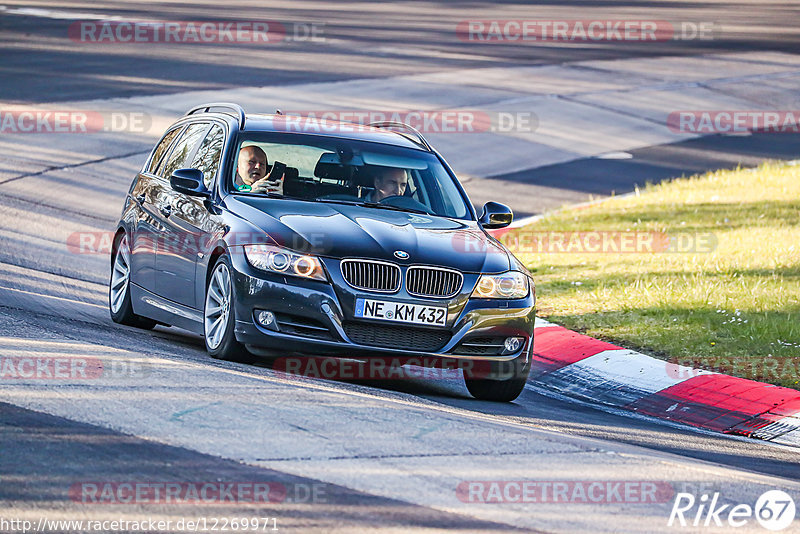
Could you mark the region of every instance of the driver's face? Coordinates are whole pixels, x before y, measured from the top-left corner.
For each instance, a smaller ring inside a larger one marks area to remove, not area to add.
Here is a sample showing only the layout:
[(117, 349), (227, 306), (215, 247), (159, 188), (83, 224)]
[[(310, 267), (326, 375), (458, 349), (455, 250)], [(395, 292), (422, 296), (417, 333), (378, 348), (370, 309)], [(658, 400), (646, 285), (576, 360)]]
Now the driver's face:
[(266, 176), (267, 166), (267, 161), (264, 152), (254, 147), (245, 147), (240, 150), (238, 159), (237, 172), (245, 184), (250, 185)]
[(373, 197), (376, 202), (390, 196), (404, 195), (406, 189), (408, 180), (405, 170), (397, 168), (385, 171), (383, 174), (375, 179), (375, 190)]

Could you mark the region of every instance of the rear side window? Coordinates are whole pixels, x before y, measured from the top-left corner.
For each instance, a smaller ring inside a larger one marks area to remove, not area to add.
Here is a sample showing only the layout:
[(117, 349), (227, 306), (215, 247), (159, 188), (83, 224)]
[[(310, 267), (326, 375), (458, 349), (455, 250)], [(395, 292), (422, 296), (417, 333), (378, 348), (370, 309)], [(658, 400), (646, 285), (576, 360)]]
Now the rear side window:
[(148, 169), (148, 173), (154, 174), (164, 156), (172, 142), (181, 130), (181, 128), (175, 128), (166, 134), (157, 147), (154, 153)]
[(202, 136), (208, 127), (208, 123), (200, 123), (198, 124), (193, 124), (187, 128), (172, 150), (166, 165), (160, 175), (167, 178), (172, 175), (175, 170), (188, 167), (189, 159), (194, 152)]
[(214, 124), (203, 140), (199, 147), (190, 167), (198, 169), (202, 171), (204, 175), (204, 180), (206, 187), (210, 189), (214, 181), (220, 164), (220, 160), (225, 138), (224, 130), (220, 125)]

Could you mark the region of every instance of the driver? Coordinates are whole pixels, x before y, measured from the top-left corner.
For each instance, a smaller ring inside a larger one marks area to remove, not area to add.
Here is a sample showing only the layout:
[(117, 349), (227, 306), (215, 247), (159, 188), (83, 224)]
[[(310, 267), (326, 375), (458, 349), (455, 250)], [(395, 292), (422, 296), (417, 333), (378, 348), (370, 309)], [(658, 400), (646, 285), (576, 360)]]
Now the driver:
[(234, 186), (238, 191), (258, 193), (271, 192), (282, 194), (283, 184), (282, 178), (276, 182), (268, 180), (267, 172), (269, 167), (266, 154), (260, 147), (253, 145), (242, 147), (239, 153), (237, 163), (237, 173), (234, 182)]
[(405, 193), (408, 182), (407, 172), (402, 168), (390, 167), (377, 167), (373, 172), (374, 186), (374, 190), (369, 193), (365, 199), (368, 202), (379, 202), (385, 198), (392, 196), (401, 196)]

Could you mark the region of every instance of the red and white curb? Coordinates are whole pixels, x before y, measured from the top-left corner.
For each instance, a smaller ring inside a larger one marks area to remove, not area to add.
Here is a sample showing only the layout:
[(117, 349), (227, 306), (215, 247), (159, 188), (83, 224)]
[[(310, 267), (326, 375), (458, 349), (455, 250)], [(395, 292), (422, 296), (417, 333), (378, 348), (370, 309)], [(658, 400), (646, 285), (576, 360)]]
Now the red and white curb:
[(561, 394), (714, 431), (745, 436), (800, 447), (800, 391), (727, 375), (677, 365), (577, 333), (537, 318), (535, 329), (534, 352), (531, 377), (536, 383)]

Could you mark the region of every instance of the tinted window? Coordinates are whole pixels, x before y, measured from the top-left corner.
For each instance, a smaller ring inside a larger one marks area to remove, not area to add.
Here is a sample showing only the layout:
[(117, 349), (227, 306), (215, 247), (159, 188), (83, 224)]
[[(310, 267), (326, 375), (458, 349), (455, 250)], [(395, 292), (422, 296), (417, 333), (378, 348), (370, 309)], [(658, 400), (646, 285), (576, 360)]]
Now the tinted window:
[(204, 175), (204, 180), (206, 187), (210, 189), (216, 175), (220, 162), (220, 158), (225, 140), (224, 129), (219, 125), (214, 124), (200, 145), (190, 167), (203, 171)]
[(208, 123), (202, 123), (189, 126), (185, 131), (175, 146), (170, 154), (169, 159), (163, 171), (160, 175), (167, 178), (172, 175), (175, 170), (188, 167), (189, 159), (193, 152), (201, 137), (208, 127)]
[(181, 130), (181, 128), (175, 128), (175, 129), (167, 133), (159, 144), (154, 152), (153, 156), (148, 169), (148, 172), (155, 173), (164, 155), (171, 144)]

